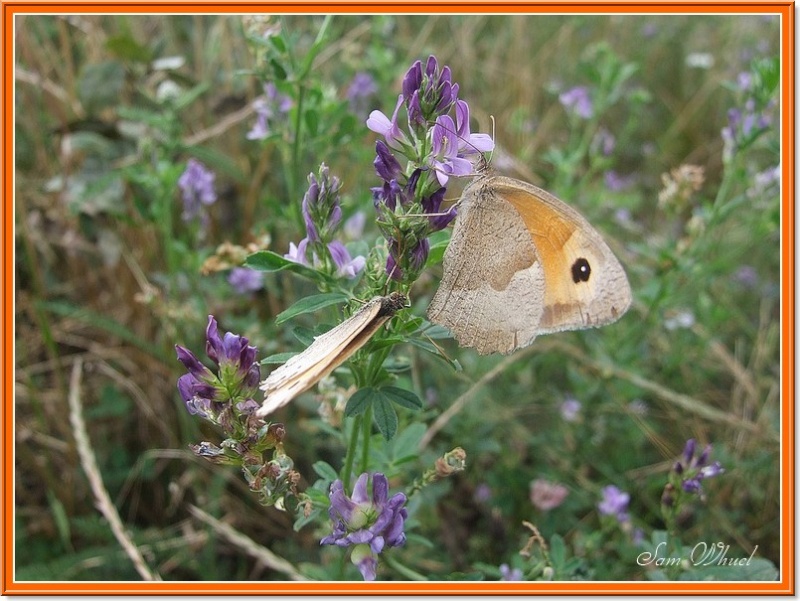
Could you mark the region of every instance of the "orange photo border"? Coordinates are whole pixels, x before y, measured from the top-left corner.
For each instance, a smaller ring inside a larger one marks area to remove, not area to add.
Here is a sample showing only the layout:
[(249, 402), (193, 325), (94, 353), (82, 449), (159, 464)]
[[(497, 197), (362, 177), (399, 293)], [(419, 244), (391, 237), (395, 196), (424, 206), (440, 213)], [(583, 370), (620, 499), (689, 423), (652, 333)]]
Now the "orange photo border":
[[(180, 594), (363, 595), (405, 594), (412, 595), (470, 595), (591, 594), (614, 595), (655, 594), (795, 594), (795, 507), (794, 374), (795, 244), (794, 219), (795, 113), (795, 15), (793, 2), (525, 2), (393, 2), (278, 2), (273, 3), (233, 2), (224, 4), (209, 2), (3, 2), (1, 19), (3, 36), (2, 55), (3, 222), (2, 264), (3, 268), (3, 345), (2, 476), (2, 593), (22, 595)], [(590, 14), (628, 13), (699, 14), (732, 14), (769, 13), (781, 16), (782, 72), (781, 135), (782, 207), (781, 240), (782, 413), (781, 428), (782, 452), (782, 527), (780, 580), (776, 582), (326, 582), (19, 582), (14, 580), (14, 366), (11, 361), (14, 356), (14, 164), (13, 143), (14, 121), (14, 19), (16, 14), (79, 13), (199, 13), (221, 14), (250, 12), (328, 14), (391, 14), (450, 13), (543, 14), (578, 12)]]

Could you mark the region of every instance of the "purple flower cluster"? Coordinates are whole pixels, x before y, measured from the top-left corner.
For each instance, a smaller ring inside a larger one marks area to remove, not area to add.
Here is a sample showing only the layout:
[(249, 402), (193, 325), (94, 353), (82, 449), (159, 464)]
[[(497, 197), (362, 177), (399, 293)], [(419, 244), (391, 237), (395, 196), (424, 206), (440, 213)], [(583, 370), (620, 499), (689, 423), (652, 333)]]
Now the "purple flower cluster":
[(370, 497), (367, 489), (370, 479), (369, 473), (363, 473), (356, 481), (351, 498), (345, 494), (342, 480), (336, 480), (331, 486), (329, 515), (334, 524), (333, 533), (319, 541), (323, 545), (335, 545), (341, 547), (353, 546), (351, 560), (358, 568), (365, 580), (374, 580), (376, 576), (377, 558), (384, 548), (401, 546), (405, 543), (404, 522), (407, 516), (407, 511), (404, 507), (407, 500), (405, 493), (398, 493), (388, 498), (388, 480), (382, 473), (375, 473), (372, 477), (372, 493)]
[(756, 102), (752, 99), (748, 99), (745, 103), (743, 109), (733, 108), (728, 111), (728, 125), (722, 129), (721, 135), (726, 146), (726, 148), (730, 146), (735, 147), (743, 145), (751, 140), (768, 128), (771, 123), (770, 116), (756, 109)]
[[(455, 208), (442, 212), (441, 207), (450, 177), (472, 174), (483, 153), (493, 149), (494, 143), (487, 134), (473, 134), (470, 129), (469, 105), (458, 97), (459, 84), (453, 83), (449, 67), (440, 68), (435, 57), (431, 55), (423, 67), (422, 61), (416, 61), (403, 77), (402, 90), (391, 118), (378, 110), (372, 111), (366, 122), (368, 128), (382, 136), (376, 143), (375, 171), (383, 181), (382, 185), (372, 189), (379, 226), (388, 243), (389, 253), (385, 270), (392, 279), (411, 283), (423, 267), (429, 252), (428, 235), (449, 225), (455, 216)], [(406, 119), (402, 129), (400, 123), (400, 109), (405, 108)], [(407, 159), (407, 168), (402, 166), (396, 155)]]
[(560, 412), (563, 419), (568, 422), (573, 422), (578, 421), (582, 407), (581, 402), (572, 397), (567, 397), (560, 406)]
[(204, 223), (206, 217), (202, 211), (202, 206), (212, 204), (218, 199), (214, 187), (215, 174), (209, 170), (198, 160), (190, 158), (184, 171), (178, 180), (178, 185), (181, 190), (184, 209), (182, 215), (183, 220), (187, 222), (199, 217)]
[(346, 94), (351, 112), (360, 117), (366, 116), (369, 104), (376, 96), (378, 92), (378, 87), (374, 79), (369, 73), (363, 72), (356, 73), (347, 90)]
[(177, 357), (189, 371), (178, 379), (177, 387), (190, 414), (197, 415), (217, 423), (223, 410), (234, 404), (239, 413), (250, 414), (259, 406), (253, 399), (257, 391), (260, 378), (260, 368), (256, 360), (257, 350), (255, 346), (250, 346), (247, 338), (228, 332), (221, 336), (218, 330), (218, 325), (214, 316), (210, 316), (206, 332), (206, 353), (218, 368), (218, 374), (214, 374), (209, 368), (202, 364), (192, 352), (184, 347), (176, 344)]
[(575, 115), (583, 119), (590, 119), (594, 113), (594, 107), (589, 90), (586, 86), (577, 86), (565, 91), (559, 95), (559, 101), (569, 114)]
[(366, 260), (363, 256), (352, 257), (343, 243), (335, 238), (342, 223), (342, 212), (339, 195), (341, 183), (338, 177), (329, 175), (329, 168), (323, 163), (320, 167), (318, 177), (311, 173), (308, 178), (309, 185), (302, 202), (302, 212), (307, 236), (296, 245), (290, 242), (289, 251), (284, 257), (297, 263), (322, 269), (339, 277), (353, 279), (365, 268)]
[(236, 267), (231, 270), (228, 279), (229, 283), (238, 294), (246, 294), (261, 289), (264, 284), (264, 272), (257, 271), (246, 267)]
[(771, 113), (775, 105), (774, 99), (767, 102), (757, 101), (753, 75), (748, 72), (743, 72), (738, 75), (736, 88), (744, 100), (740, 108), (731, 108), (728, 112), (728, 123), (721, 131), (724, 146), (723, 157), (727, 162), (738, 149), (744, 148), (753, 142), (773, 124)]
[(630, 498), (629, 493), (623, 491), (613, 485), (608, 485), (602, 489), (602, 499), (598, 505), (598, 509), (601, 514), (613, 516), (621, 523), (627, 522), (630, 518), (627, 511)]
[(501, 575), (501, 580), (506, 581), (522, 581), (524, 577), (521, 569), (517, 568), (511, 568), (508, 564), (504, 563), (499, 566), (499, 568)]
[(292, 100), (287, 96), (278, 92), (277, 88), (274, 83), (270, 82), (263, 85), (264, 95), (256, 99), (253, 104), (257, 117), (256, 122), (253, 127), (246, 135), (247, 139), (256, 140), (264, 139), (270, 135), (271, 131), (269, 126), (271, 121), (273, 121), (288, 113), (292, 106)]
[(696, 443), (695, 439), (689, 439), (686, 443), (681, 459), (674, 464), (673, 471), (681, 480), (681, 487), (685, 492), (693, 494), (702, 494), (701, 480), (720, 475), (725, 471), (718, 460), (710, 465), (708, 462), (712, 448), (710, 444), (696, 457)]

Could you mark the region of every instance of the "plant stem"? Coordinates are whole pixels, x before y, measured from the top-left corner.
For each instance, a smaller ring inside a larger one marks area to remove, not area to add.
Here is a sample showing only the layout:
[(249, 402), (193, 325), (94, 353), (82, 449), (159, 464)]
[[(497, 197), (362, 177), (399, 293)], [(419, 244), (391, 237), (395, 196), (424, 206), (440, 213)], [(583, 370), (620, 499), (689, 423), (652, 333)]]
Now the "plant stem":
[(352, 427), (351, 436), (345, 461), (341, 476), (346, 490), (349, 490), (349, 484), (352, 472), (352, 470), (361, 423), (363, 419), (363, 415), (356, 415)]
[(361, 426), (363, 430), (362, 433), (363, 438), (362, 447), (362, 451), (359, 474), (367, 471), (369, 456), (370, 443), (371, 439), (372, 414), (373, 412), (372, 405), (370, 404), (364, 414)]

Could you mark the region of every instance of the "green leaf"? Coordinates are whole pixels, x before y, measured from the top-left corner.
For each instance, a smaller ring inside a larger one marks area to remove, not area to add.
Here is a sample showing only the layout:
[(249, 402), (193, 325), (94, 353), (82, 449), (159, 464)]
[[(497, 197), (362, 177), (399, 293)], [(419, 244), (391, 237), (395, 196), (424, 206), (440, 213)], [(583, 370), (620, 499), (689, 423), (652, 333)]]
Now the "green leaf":
[(47, 496), (53, 518), (62, 544), (66, 550), (72, 551), (71, 536), (69, 519), (67, 513), (63, 504), (53, 492), (48, 489)]
[(753, 65), (753, 70), (757, 76), (757, 81), (762, 88), (761, 92), (768, 98), (777, 88), (780, 82), (780, 62), (777, 56), (773, 56), (755, 61)]
[(423, 404), (421, 400), (414, 392), (404, 389), (392, 386), (381, 387), (380, 391), (392, 402), (407, 409), (415, 410), (419, 410), (423, 408)]
[(278, 271), (289, 268), (293, 262), (278, 254), (272, 251), (264, 250), (266, 251), (259, 251), (248, 256), (245, 261), (245, 265), (254, 269), (262, 271), (271, 272)]
[(145, 63), (152, 60), (152, 53), (149, 48), (138, 43), (133, 37), (128, 34), (120, 34), (106, 39), (105, 45), (107, 50), (112, 54), (121, 59), (136, 62), (141, 62)]
[(273, 70), (273, 73), (276, 79), (281, 81), (287, 79), (287, 73), (283, 66), (275, 59), (270, 59), (270, 64)]
[(277, 353), (266, 357), (260, 361), (260, 365), (276, 365), (283, 364), (298, 353), (294, 352), (284, 352), (282, 353)]
[(452, 338), (452, 334), (448, 329), (443, 326), (433, 324), (429, 322), (424, 322), (422, 326), (419, 330), (419, 333), (424, 335), (425, 338), (434, 339), (447, 339)]
[(125, 67), (118, 61), (106, 61), (104, 62), (87, 64), (81, 71), (77, 84), (77, 92), (83, 106), (89, 114), (94, 114), (102, 109), (120, 104), (120, 98), (125, 82)]
[(554, 568), (557, 572), (561, 566), (563, 566), (566, 560), (566, 547), (563, 539), (559, 534), (554, 534), (550, 540), (550, 557)]
[(330, 278), (324, 274), (312, 268), (290, 260), (272, 251), (264, 250), (249, 255), (245, 261), (245, 265), (255, 270), (269, 272), (276, 272), (286, 270), (316, 281), (330, 281)]
[(335, 469), (331, 465), (324, 461), (320, 461), (315, 462), (312, 466), (313, 470), (323, 479), (327, 481), (333, 481), (338, 479), (338, 475)]
[(299, 532), (304, 526), (317, 520), (321, 512), (321, 509), (316, 508), (311, 511), (307, 517), (301, 510), (297, 514), (298, 516), (293, 526), (294, 532)]
[(367, 387), (358, 390), (351, 396), (346, 405), (344, 413), (345, 417), (352, 417), (364, 413), (376, 395), (376, 390), (371, 387)]
[(299, 326), (292, 329), (292, 333), (295, 337), (302, 345), (306, 347), (313, 343), (314, 339), (318, 334), (315, 333), (315, 331), (309, 328)]
[(319, 116), (317, 111), (313, 109), (309, 109), (305, 111), (304, 118), (307, 128), (311, 136), (316, 136), (319, 130)]
[(194, 86), (190, 89), (180, 94), (175, 101), (175, 105), (176, 109), (180, 110), (191, 105), (195, 101), (203, 95), (209, 88), (209, 84), (205, 82)]
[(349, 299), (346, 294), (334, 292), (315, 295), (303, 298), (298, 301), (278, 315), (275, 320), (275, 324), (281, 324), (301, 314), (310, 313), (331, 305), (343, 303)]
[(392, 458), (395, 465), (408, 458), (416, 457), (419, 447), (420, 442), (427, 429), (424, 423), (415, 422), (407, 427), (394, 439), (392, 449)]
[(396, 433), (398, 425), (398, 419), (397, 414), (390, 400), (380, 392), (373, 397), (373, 411), (374, 421), (381, 433), (387, 441), (392, 439)]
[(729, 556), (724, 559), (729, 560), (743, 561), (743, 565), (720, 565), (698, 566), (680, 574), (679, 580), (748, 581), (773, 581), (777, 580), (779, 573), (774, 564), (765, 558), (754, 557), (748, 561), (748, 555), (744, 553), (736, 556)]
[(267, 37), (267, 41), (280, 53), (285, 53), (287, 48), (284, 40), (282, 34), (277, 34), (275, 35), (271, 35)]

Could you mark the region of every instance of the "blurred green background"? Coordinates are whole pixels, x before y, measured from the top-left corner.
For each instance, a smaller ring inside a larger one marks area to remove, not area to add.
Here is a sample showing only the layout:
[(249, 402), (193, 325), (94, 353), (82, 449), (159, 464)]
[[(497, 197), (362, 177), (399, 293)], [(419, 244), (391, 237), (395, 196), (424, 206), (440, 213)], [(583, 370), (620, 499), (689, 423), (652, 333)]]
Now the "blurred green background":
[[(314, 566), (336, 560), (318, 547), (321, 529), (292, 530), (292, 515), (257, 505), (239, 473), (199, 461), (186, 445), (218, 438), (186, 413), (174, 383), (183, 370), (173, 354), (176, 342), (201, 353), (207, 315), (216, 315), (224, 329), (248, 336), (264, 355), (298, 348), (289, 330), (274, 325), (274, 316), (314, 289), (287, 273), (269, 274), (260, 291), (240, 295), (227, 281), (227, 270), (201, 269), (222, 243), (255, 244), (283, 253), (303, 235), (299, 207), (307, 175), (324, 162), (342, 179), (346, 217), (362, 209), (368, 216), (363, 240), (375, 242), (371, 195), (375, 136), (363, 124), (375, 107), (391, 115), (403, 75), (413, 61), (433, 54), (450, 68), (472, 110), (473, 131), (492, 132), (498, 146), (491, 160), (496, 170), (546, 188), (584, 213), (606, 237), (628, 272), (636, 300), (623, 320), (603, 329), (546, 336), (510, 358), (486, 357), (443, 343), (465, 368), (459, 373), (409, 347), (400, 352), (412, 367), (406, 381), (429, 404), (419, 421), (428, 426), (463, 394), (471, 395), (396, 482), (408, 483), (444, 451), (461, 445), (469, 456), (465, 473), (424, 490), (413, 506), (409, 543), (393, 553), (433, 580), (517, 562), (529, 534), (520, 521), (534, 522), (547, 540), (558, 533), (580, 566), (571, 574), (588, 579), (644, 579), (648, 574), (634, 561), (637, 548), (599, 522), (595, 508), (602, 487), (612, 483), (631, 494), (630, 515), (645, 536), (663, 526), (658, 507), (667, 473), (689, 437), (714, 444), (713, 455), (728, 471), (705, 485), (707, 498), (680, 517), (684, 543), (723, 541), (745, 557), (758, 544), (757, 555), (780, 565), (779, 192), (769, 170), (780, 164), (778, 111), (767, 75), (780, 54), (777, 16), (571, 16), (336, 16), (330, 21), (303, 88), (303, 144), (280, 122), (266, 141), (247, 140), (256, 118), (251, 103), (287, 64), (300, 65), (323, 25), (319, 15), (253, 19), (223, 16), (18, 16), (16, 19), (16, 577), (23, 580), (136, 580), (139, 576), (98, 513), (78, 456), (67, 404), (72, 364), (84, 361), (81, 400), (103, 481), (131, 536), (164, 579), (217, 580), (282, 579), (188, 512), (193, 503), (315, 576)], [(290, 433), (285, 446), (308, 485), (316, 479), (311, 465), (322, 458), (337, 467), (344, 450), (324, 433), (310, 393), (280, 414)], [(193, 156), (215, 172), (218, 198), (204, 227), (183, 223), (176, 179)], [(750, 111), (752, 101), (770, 119), (758, 136), (726, 150), (721, 131), (730, 125), (729, 110)], [(562, 505), (548, 512), (533, 507), (528, 486), (537, 477), (560, 482), (571, 491)], [(664, 176), (683, 164), (703, 167), (703, 184), (670, 198)], [(578, 85), (594, 93), (593, 114), (583, 119), (566, 110), (558, 96)], [(259, 28), (279, 30), (290, 43), (281, 64), (248, 35)], [(414, 288), (412, 311), (422, 317), (442, 269), (433, 265)], [(348, 101), (348, 88), (359, 71), (370, 75), (376, 87), (366, 98)], [(559, 409), (568, 398), (581, 402), (578, 417), (566, 420)], [(337, 319), (333, 311), (297, 323)], [(741, 73), (756, 74), (757, 84), (745, 85)]]

